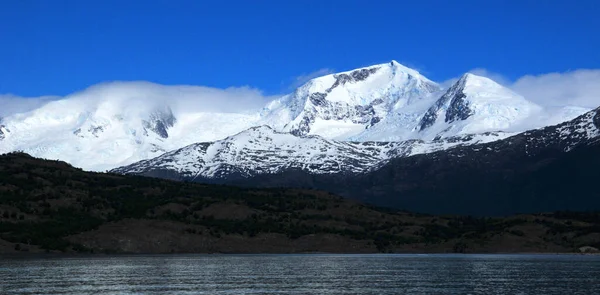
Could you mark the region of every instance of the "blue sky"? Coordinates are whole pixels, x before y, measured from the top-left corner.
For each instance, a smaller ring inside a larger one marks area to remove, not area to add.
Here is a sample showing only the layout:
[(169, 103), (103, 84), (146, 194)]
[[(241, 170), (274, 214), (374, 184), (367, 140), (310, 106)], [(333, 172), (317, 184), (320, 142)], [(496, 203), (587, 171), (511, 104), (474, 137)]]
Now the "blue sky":
[(524, 75), (600, 68), (600, 3), (594, 0), (546, 1), (444, 1), (313, 0), (295, 1), (242, 1), (88, 0), (84, 1), (0, 0), (0, 95), (9, 93), (21, 96), (65, 95), (101, 82), (119, 80), (144, 80), (164, 84), (187, 84), (223, 88), (246, 85), (257, 88), (269, 95), (286, 92), (303, 77), (315, 72), (338, 71), (395, 60), (420, 71), (432, 80), (444, 81), (476, 68), (483, 68), (513, 81)]

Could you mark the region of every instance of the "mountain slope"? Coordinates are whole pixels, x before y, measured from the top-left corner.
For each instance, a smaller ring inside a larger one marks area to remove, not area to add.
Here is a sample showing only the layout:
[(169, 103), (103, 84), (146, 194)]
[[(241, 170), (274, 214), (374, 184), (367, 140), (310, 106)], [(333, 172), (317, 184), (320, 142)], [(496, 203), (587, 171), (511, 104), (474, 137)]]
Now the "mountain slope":
[(429, 213), (442, 214), (501, 215), (559, 210), (587, 210), (600, 209), (600, 192), (595, 184), (600, 177), (600, 129), (600, 107), (569, 122), (522, 133), (503, 140), (477, 145), (461, 146), (442, 151), (397, 158), (378, 169), (369, 173), (349, 177), (329, 174), (313, 175), (300, 171), (288, 171), (275, 175), (262, 175), (241, 181), (237, 180), (229, 183), (257, 186), (285, 186), (318, 188), (334, 192), (344, 196), (376, 204)]
[[(252, 155), (251, 151), (238, 153), (244, 149), (228, 149), (216, 151), (224, 155), (206, 161), (188, 157), (186, 149), (154, 159), (114, 170), (114, 172), (206, 182), (216, 182), (243, 185), (277, 187), (307, 187), (328, 190), (345, 196), (380, 205), (431, 213), (470, 214), (508, 214), (550, 210), (600, 208), (600, 199), (593, 180), (600, 176), (600, 172), (595, 165), (600, 159), (600, 115), (597, 109), (565, 123), (526, 132), (498, 141), (480, 144), (465, 142), (434, 141), (440, 144), (436, 147), (428, 146), (428, 142), (410, 141), (399, 143), (339, 143), (315, 137), (302, 138), (287, 134), (279, 134), (292, 142), (312, 141), (326, 145), (298, 143), (300, 156), (285, 158), (291, 151), (283, 149), (284, 156), (275, 151), (280, 149), (271, 137), (251, 136), (259, 150), (271, 152)], [(232, 142), (203, 144), (206, 146), (245, 146), (245, 139), (235, 143), (237, 138), (231, 137)], [(194, 170), (180, 164), (190, 160)], [(332, 169), (330, 163), (344, 163)], [(308, 151), (313, 154), (309, 157), (302, 156)], [(322, 162), (314, 162), (317, 157)]]

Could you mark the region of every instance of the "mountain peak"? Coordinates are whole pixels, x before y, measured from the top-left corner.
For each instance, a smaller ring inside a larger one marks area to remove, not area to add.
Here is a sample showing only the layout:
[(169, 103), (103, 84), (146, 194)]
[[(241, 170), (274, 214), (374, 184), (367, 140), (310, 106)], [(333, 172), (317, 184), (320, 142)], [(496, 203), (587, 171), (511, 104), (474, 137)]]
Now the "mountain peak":
[(414, 76), (427, 79), (429, 82), (429, 80), (422, 75), (421, 76), (420, 72), (412, 68), (410, 68), (402, 64), (401, 64), (395, 60), (392, 60), (389, 64), (390, 66), (398, 71), (404, 72)]
[(425, 114), (416, 129), (423, 131), (437, 125), (430, 133), (437, 137), (445, 133), (452, 134), (452, 132), (462, 132), (475, 133), (489, 131), (504, 130), (514, 125), (539, 110), (539, 106), (529, 101), (507, 88), (488, 78), (470, 73), (466, 73), (444, 93)]
[(282, 132), (279, 132), (271, 127), (272, 126), (264, 125), (257, 125), (244, 130), (233, 135), (227, 137), (226, 139), (230, 139), (228, 140), (239, 138), (258, 138), (264, 136), (273, 136), (277, 134), (286, 134)]
[(461, 78), (455, 83), (461, 85), (462, 88), (474, 87), (497, 88), (506, 88), (495, 81), (487, 77), (482, 76), (471, 73), (466, 73), (461, 76)]
[(285, 126), (275, 126), (277, 130), (282, 130), (297, 135), (319, 134), (328, 138), (345, 138), (359, 133), (383, 120), (387, 115), (395, 112), (399, 109), (412, 104), (440, 90), (439, 86), (414, 70), (404, 66), (393, 60), (383, 64), (378, 64), (343, 72), (327, 75), (313, 79), (299, 88), (292, 94), (284, 97), (268, 106), (269, 122), (285, 122)]
[(432, 84), (436, 84), (424, 76), (418, 71), (412, 68), (406, 66), (400, 63), (395, 60), (391, 60), (390, 62), (375, 64), (354, 69), (346, 71), (339, 72), (316, 78), (317, 79), (327, 77), (334, 77), (342, 75), (356, 75), (356, 73), (370, 71), (374, 72), (380, 69), (385, 69), (392, 73), (392, 75), (405, 74), (425, 81)]

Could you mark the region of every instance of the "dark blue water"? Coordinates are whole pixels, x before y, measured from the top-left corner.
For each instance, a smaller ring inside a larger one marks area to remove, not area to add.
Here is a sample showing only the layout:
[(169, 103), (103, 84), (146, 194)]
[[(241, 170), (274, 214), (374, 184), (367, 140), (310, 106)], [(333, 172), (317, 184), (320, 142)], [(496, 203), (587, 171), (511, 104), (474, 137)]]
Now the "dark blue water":
[(600, 294), (600, 256), (562, 255), (168, 255), (164, 256), (109, 256), (66, 258), (14, 258), (0, 257), (0, 294), (6, 294), (545, 294)]

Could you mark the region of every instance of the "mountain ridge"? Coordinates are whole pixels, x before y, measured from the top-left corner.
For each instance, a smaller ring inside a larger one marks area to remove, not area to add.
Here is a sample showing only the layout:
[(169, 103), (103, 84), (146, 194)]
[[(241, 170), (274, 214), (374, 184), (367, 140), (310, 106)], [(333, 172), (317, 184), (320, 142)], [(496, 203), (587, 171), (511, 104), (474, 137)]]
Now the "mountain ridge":
[[(299, 135), (318, 135), (330, 140), (358, 142), (423, 140), (435, 145), (434, 141), (462, 137), (480, 136), (487, 141), (498, 139), (529, 129), (518, 125), (522, 117), (530, 119), (546, 111), (529, 112), (524, 108), (513, 109), (511, 103), (504, 103), (495, 108), (493, 104), (471, 104), (469, 115), (462, 121), (459, 112), (447, 111), (445, 106), (437, 110), (441, 119), (420, 131), (418, 125), (428, 111), (443, 95), (439, 86), (416, 71), (391, 60), (390, 62), (314, 78), (291, 93), (271, 101), (260, 111), (247, 113), (237, 112), (192, 110), (187, 113), (167, 102), (174, 96), (194, 100), (193, 92), (186, 88), (162, 88), (150, 83), (111, 83), (91, 87), (87, 90), (44, 105), (29, 112), (5, 116), (0, 124), (0, 153), (22, 150), (38, 157), (64, 160), (74, 165), (88, 170), (103, 171), (159, 156), (163, 153), (196, 143), (220, 140), (254, 126), (267, 125), (277, 130)], [(555, 111), (551, 117), (555, 121), (563, 121), (581, 113), (585, 110), (572, 108), (567, 111)], [(472, 102), (491, 98), (484, 95), (491, 90), (485, 88), (468, 99)], [(544, 120), (529, 120), (534, 125), (544, 125)], [(446, 123), (444, 119), (447, 114), (456, 119)], [(457, 109), (458, 102), (449, 109)], [(489, 106), (477, 109), (479, 105)]]
[[(245, 176), (222, 174), (217, 177), (198, 174), (193, 179), (182, 177), (178, 180), (224, 183), (237, 185), (267, 187), (301, 187), (327, 190), (351, 198), (384, 206), (390, 206), (420, 212), (440, 214), (501, 214), (530, 213), (534, 209), (544, 207), (543, 203), (531, 202), (521, 206), (515, 196), (521, 196), (525, 202), (533, 197), (542, 198), (540, 192), (548, 193), (554, 200), (560, 200), (561, 206), (549, 207), (548, 211), (563, 210), (562, 206), (582, 209), (582, 203), (567, 205), (557, 192), (566, 193), (561, 189), (554, 192), (547, 192), (541, 185), (554, 175), (564, 175), (565, 179), (573, 177), (548, 164), (560, 162), (564, 166), (572, 165), (560, 159), (572, 158), (579, 164), (586, 156), (591, 161), (599, 160), (600, 136), (600, 107), (568, 122), (520, 133), (501, 140), (478, 144), (463, 144), (419, 154), (409, 154), (417, 141), (407, 142), (400, 148), (405, 154), (399, 153), (377, 164), (368, 162), (373, 169), (366, 169), (358, 173), (316, 173), (300, 166), (285, 166), (273, 173), (257, 173)], [(162, 178), (161, 166), (138, 166), (134, 165), (113, 170), (113, 172), (138, 174)], [(572, 183), (579, 183), (578, 191), (589, 192), (593, 187), (593, 181), (583, 182), (571, 179)], [(524, 185), (520, 179), (529, 179), (536, 173), (548, 173), (543, 177), (531, 180), (532, 184)], [(597, 170), (580, 170), (573, 174), (590, 173), (586, 178), (600, 176)], [(481, 181), (473, 184), (473, 191), (465, 190), (460, 183), (476, 180)], [(431, 201), (448, 205), (447, 211), (431, 205)], [(514, 207), (497, 204), (504, 200), (514, 200)], [(473, 199), (477, 193), (490, 198)], [(529, 192), (520, 189), (534, 186), (533, 191)], [(165, 163), (172, 163), (167, 159), (161, 159)], [(585, 196), (570, 196), (575, 199)], [(525, 210), (520, 213), (513, 210)], [(297, 161), (303, 165), (307, 162)], [(232, 168), (230, 160), (228, 168)], [(600, 209), (600, 204), (595, 205)]]
[(111, 172), (126, 174), (138, 174), (150, 176), (173, 175), (173, 170), (180, 174), (176, 179), (180, 180), (207, 179), (242, 178), (255, 176), (261, 174), (272, 174), (281, 172), (287, 169), (298, 169), (315, 174), (350, 174), (365, 173), (378, 168), (394, 158), (446, 149), (452, 146), (474, 144), (491, 140), (496, 140), (499, 134), (491, 133), (445, 138), (430, 142), (411, 140), (399, 142), (348, 142), (331, 140), (315, 135), (299, 136), (289, 132), (280, 132), (266, 125), (253, 127), (219, 141), (193, 144), (164, 154), (156, 158), (145, 160), (111, 170)]

